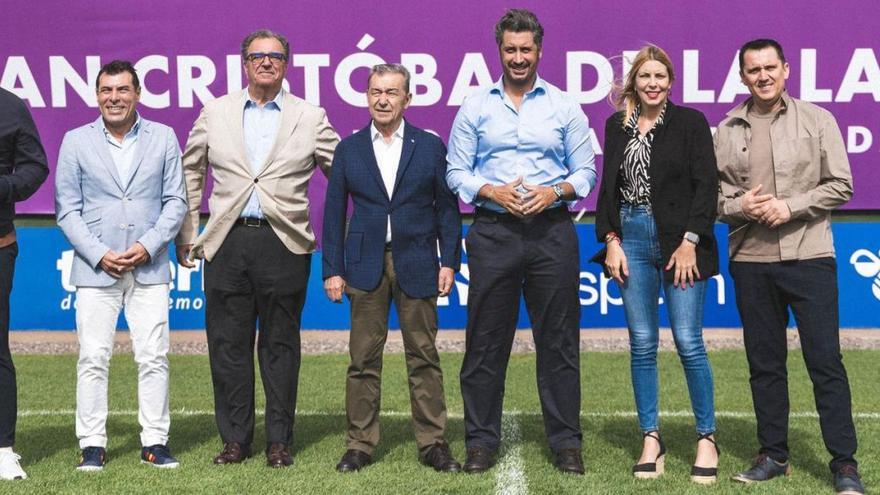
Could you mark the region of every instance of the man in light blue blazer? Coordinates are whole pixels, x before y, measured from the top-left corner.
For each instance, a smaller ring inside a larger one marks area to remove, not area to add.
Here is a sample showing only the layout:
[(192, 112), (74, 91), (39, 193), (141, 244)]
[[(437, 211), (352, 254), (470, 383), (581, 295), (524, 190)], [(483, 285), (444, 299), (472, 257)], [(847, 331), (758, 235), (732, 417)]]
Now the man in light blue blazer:
[(124, 310), (138, 367), (138, 392), (143, 462), (161, 468), (176, 468), (178, 464), (167, 447), (170, 418), (168, 402), (168, 361), (166, 356), (169, 345), (168, 305), (170, 274), (168, 245), (180, 229), (187, 207), (178, 142), (172, 128), (141, 118), (136, 111), (140, 93), (139, 79), (132, 64), (125, 61), (113, 61), (102, 67), (95, 82), (101, 118), (68, 132), (63, 139), (56, 171), (56, 209), (57, 223), (76, 252), (70, 282), (77, 287), (76, 321), (80, 352), (77, 370), (77, 393), (76, 432), (82, 452), (78, 471), (99, 471), (105, 464), (108, 371), (119, 311)]

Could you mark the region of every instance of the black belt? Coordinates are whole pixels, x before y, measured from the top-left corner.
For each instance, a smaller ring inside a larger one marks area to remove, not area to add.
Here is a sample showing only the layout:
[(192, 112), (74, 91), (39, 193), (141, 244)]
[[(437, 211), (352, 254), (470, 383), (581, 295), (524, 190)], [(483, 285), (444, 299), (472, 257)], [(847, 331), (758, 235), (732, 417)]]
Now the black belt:
[(482, 207), (477, 207), (474, 212), (474, 219), (480, 219), (494, 223), (509, 223), (520, 224), (529, 223), (534, 220), (540, 218), (552, 218), (558, 216), (569, 216), (568, 210), (564, 206), (546, 209), (537, 215), (521, 218), (509, 213), (502, 213)]
[(267, 219), (256, 218), (250, 217), (240, 217), (236, 222), (236, 224), (248, 227), (262, 227), (270, 225)]

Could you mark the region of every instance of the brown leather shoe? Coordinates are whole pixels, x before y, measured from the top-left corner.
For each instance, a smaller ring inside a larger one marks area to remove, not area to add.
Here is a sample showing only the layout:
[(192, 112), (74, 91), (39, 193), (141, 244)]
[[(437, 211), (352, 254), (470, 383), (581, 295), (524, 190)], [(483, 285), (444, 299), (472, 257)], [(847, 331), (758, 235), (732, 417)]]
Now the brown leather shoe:
[(340, 461), (336, 466), (336, 470), (341, 473), (346, 473), (359, 471), (359, 470), (372, 462), (372, 457), (368, 454), (359, 450), (349, 449), (345, 453)]
[(583, 463), (581, 449), (575, 448), (560, 449), (556, 454), (555, 466), (564, 473), (571, 474), (582, 475), (586, 472)]
[(267, 465), (273, 468), (280, 468), (292, 465), (292, 461), (286, 445), (282, 443), (271, 443), (266, 452)]
[(444, 441), (439, 441), (434, 444), (426, 448), (420, 455), (420, 461), (424, 464), (433, 467), (435, 471), (442, 472), (457, 472), (461, 471), (461, 465), (453, 457), (450, 451), (449, 445)]
[(484, 447), (477, 446), (467, 449), (467, 456), (463, 469), (466, 473), (475, 474), (486, 472), (495, 464), (495, 453)]
[(217, 465), (235, 464), (240, 463), (251, 456), (251, 451), (250, 446), (243, 445), (236, 442), (230, 442), (225, 444), (224, 445), (223, 450), (213, 459), (213, 463)]

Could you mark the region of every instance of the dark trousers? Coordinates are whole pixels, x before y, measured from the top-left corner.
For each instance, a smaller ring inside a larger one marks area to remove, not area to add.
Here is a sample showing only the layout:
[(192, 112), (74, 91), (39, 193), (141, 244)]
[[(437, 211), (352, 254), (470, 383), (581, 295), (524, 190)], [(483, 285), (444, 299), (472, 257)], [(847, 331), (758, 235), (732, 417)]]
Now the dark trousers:
[(781, 462), (789, 458), (788, 435), (789, 401), (786, 361), (787, 357), (786, 329), (789, 321), (789, 308), (794, 314), (806, 366), (812, 382), (823, 440), (832, 457), (830, 468), (835, 472), (845, 464), (857, 465), (854, 457), (857, 447), (856, 434), (852, 418), (850, 389), (840, 350), (836, 264), (833, 257), (808, 260), (771, 263), (730, 262), (730, 272), (734, 280), (738, 308), (742, 320), (745, 347), (750, 369), (750, 380), (761, 452)]
[(562, 208), (555, 208), (525, 222), (510, 216), (478, 210), (466, 238), (469, 274), (468, 311), (465, 354), (460, 376), (463, 399), (466, 442), (468, 448), (476, 446), (497, 450), (500, 442), (502, 410), (506, 373), (517, 323), (521, 294), (525, 299), (536, 348), (538, 389), (547, 439), (552, 450), (581, 447), (580, 411), (579, 332), (580, 305), (578, 295), (579, 273), (579, 254), (577, 236), (568, 212)]
[(9, 347), (9, 323), (10, 311), (9, 300), (12, 287), (15, 261), (18, 251), (18, 244), (14, 243), (0, 249), (0, 448), (14, 446), (17, 412), (17, 393), (15, 369)]
[(412, 298), (405, 294), (398, 284), (398, 275), (394, 269), (391, 251), (386, 250), (383, 275), (378, 286), (370, 292), (348, 287), (347, 291), (351, 302), (350, 363), (347, 373), (346, 388), (346, 409), (348, 424), (347, 449), (360, 450), (371, 455), (379, 440), (379, 419), (383, 349), (387, 338), (390, 303), (393, 298), (397, 308), (405, 352), (413, 424), (417, 444), (420, 451), (444, 440), (444, 432), (447, 419), (442, 372), (435, 343), (437, 331), (437, 297)]
[(288, 251), (269, 225), (258, 227), (234, 226), (211, 262), (205, 267), (206, 331), (214, 392), (216, 421), (223, 441), (250, 445), (253, 439), (254, 417), (254, 344), (257, 337), (256, 323), (259, 319), (257, 350), (259, 367), (266, 398), (265, 422), (267, 443), (290, 444), (295, 411), (300, 360), (300, 326), (310, 268), (311, 255), (297, 255)]

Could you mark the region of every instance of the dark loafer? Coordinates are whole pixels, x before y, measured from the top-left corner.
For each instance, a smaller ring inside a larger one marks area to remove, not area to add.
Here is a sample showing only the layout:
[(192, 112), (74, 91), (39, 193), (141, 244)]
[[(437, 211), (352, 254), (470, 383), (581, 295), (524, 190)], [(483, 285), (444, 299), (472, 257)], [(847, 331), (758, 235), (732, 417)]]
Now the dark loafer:
[(457, 472), (461, 471), (461, 465), (454, 459), (446, 442), (440, 441), (426, 448), (420, 456), (420, 461), (424, 464), (433, 467), (435, 471), (442, 472)]
[(765, 454), (761, 454), (756, 459), (753, 465), (749, 470), (738, 473), (732, 477), (733, 480), (745, 483), (754, 483), (766, 481), (779, 476), (788, 476), (791, 472), (790, 462), (780, 463)]
[(350, 449), (346, 451), (339, 463), (336, 466), (336, 470), (341, 473), (355, 472), (372, 463), (372, 459), (370, 455), (362, 451)]
[(273, 468), (282, 468), (292, 465), (292, 461), (286, 445), (282, 443), (271, 443), (266, 452), (267, 465)]
[(234, 442), (225, 443), (223, 450), (213, 459), (213, 463), (217, 465), (235, 464), (240, 463), (251, 456), (250, 447)]
[(581, 449), (573, 448), (559, 450), (556, 454), (555, 467), (564, 473), (571, 474), (583, 475), (585, 471), (582, 458)]
[(463, 467), (464, 472), (472, 474), (482, 473), (487, 471), (493, 466), (495, 461), (493, 452), (484, 447), (477, 446), (468, 449), (466, 461)]

